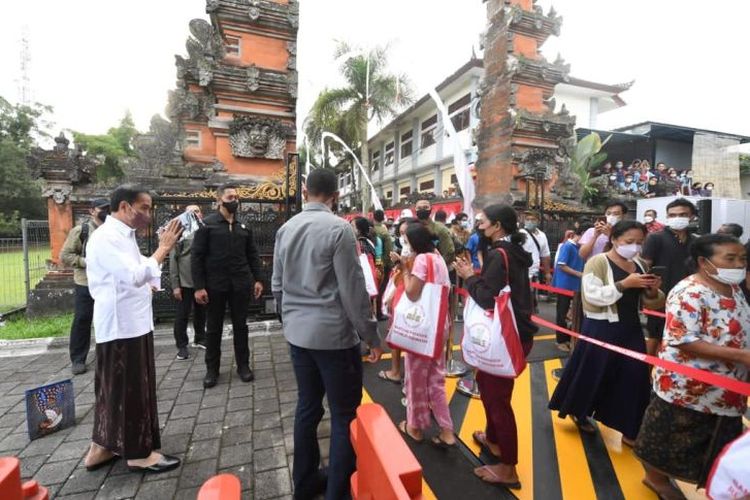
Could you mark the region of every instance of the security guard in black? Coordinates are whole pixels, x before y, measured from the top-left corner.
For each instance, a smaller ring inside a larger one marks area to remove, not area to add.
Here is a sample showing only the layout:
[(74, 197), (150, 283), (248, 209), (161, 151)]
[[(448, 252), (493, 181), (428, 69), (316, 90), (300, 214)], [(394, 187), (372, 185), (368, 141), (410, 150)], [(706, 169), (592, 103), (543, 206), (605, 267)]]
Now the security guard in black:
[(222, 186), (218, 191), (218, 211), (204, 218), (204, 226), (196, 232), (192, 248), (191, 266), (193, 275), (196, 301), (207, 305), (206, 353), (205, 358), (207, 374), (203, 382), (206, 388), (215, 386), (219, 377), (223, 320), (227, 305), (229, 306), (233, 330), (234, 349), (238, 375), (245, 382), (251, 381), (253, 376), (249, 363), (247, 316), (251, 294), (259, 298), (263, 290), (260, 260), (250, 228), (236, 219), (239, 203), (237, 191), (234, 186)]

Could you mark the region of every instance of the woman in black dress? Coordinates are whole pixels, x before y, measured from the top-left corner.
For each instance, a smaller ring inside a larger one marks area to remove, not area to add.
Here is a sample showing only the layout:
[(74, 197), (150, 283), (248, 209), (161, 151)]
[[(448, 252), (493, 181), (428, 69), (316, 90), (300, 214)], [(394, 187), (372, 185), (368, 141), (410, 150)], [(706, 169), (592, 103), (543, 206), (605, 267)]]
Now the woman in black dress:
[[(581, 294), (584, 316), (581, 333), (595, 339), (645, 354), (646, 348), (639, 313), (641, 305), (654, 310), (664, 305), (664, 295), (659, 289), (661, 281), (658, 276), (647, 274), (645, 265), (637, 257), (647, 232), (643, 224), (633, 221), (622, 221), (613, 226), (610, 238), (612, 249), (590, 259), (584, 269)], [(598, 346), (583, 341), (577, 343), (550, 401), (549, 409), (558, 410), (561, 419), (570, 414), (582, 432), (596, 433), (591, 417), (623, 434), (623, 443), (631, 447), (637, 435), (650, 395), (649, 367), (644, 363)]]

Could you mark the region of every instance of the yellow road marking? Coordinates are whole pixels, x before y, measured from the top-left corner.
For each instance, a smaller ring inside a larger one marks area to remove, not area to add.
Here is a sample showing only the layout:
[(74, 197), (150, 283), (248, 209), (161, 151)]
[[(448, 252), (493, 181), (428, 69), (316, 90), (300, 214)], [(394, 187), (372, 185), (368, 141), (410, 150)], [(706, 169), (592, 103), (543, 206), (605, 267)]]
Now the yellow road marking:
[(616, 474), (622, 491), (625, 498), (654, 499), (658, 497), (641, 482), (644, 475), (644, 469), (640, 462), (635, 456), (630, 448), (622, 444), (622, 434), (617, 431), (599, 423), (600, 432)]
[[(591, 477), (585, 452), (578, 429), (570, 419), (559, 419), (556, 412), (552, 412), (553, 431), (560, 475), (561, 491), (564, 499), (578, 500), (591, 499), (596, 499), (593, 482)], [(548, 396), (551, 397), (557, 383), (551, 376), (552, 370), (562, 366), (561, 360), (546, 360), (543, 366), (547, 383)], [(625, 494), (625, 498), (640, 498), (638, 497), (629, 497)]]
[(536, 341), (548, 340), (552, 340), (556, 339), (556, 335), (552, 334), (553, 335), (544, 335), (538, 336), (540, 335), (535, 336), (534, 339)]
[(513, 490), (514, 494), (521, 500), (534, 499), (533, 479), (532, 412), (530, 377), (531, 366), (529, 365), (516, 380), (512, 398), (512, 406), (517, 424), (518, 440), (518, 452), (519, 462), (517, 466), (518, 473), (523, 487), (521, 490)]
[[(436, 500), (437, 498), (433, 491), (431, 489), (428, 484), (423, 477), (422, 482), (422, 498), (426, 500)], [(363, 388), (362, 400), (362, 404), (373, 403), (373, 400), (367, 391)]]
[[(481, 400), (472, 398), (471, 397), (461, 427), (458, 431), (458, 438), (478, 457), (480, 453), (481, 449), (479, 445), (475, 443), (472, 437), (473, 432), (479, 430), (484, 431), (486, 427), (486, 418)], [(467, 397), (463, 395), (459, 397)]]

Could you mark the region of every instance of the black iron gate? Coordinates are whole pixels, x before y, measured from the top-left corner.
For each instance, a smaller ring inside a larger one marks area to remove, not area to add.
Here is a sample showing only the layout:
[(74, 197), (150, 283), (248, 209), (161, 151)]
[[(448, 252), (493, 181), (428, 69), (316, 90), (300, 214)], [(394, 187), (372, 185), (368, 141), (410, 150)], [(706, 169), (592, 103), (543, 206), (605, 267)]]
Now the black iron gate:
[[(238, 220), (252, 229), (254, 241), (259, 251), (264, 277), (264, 290), (263, 295), (259, 300), (251, 299), (250, 308), (250, 320), (267, 319), (275, 316), (270, 282), (272, 271), (273, 250), (276, 232), (282, 224), (301, 209), (301, 176), (297, 164), (297, 154), (288, 157), (285, 175), (280, 177), (276, 182), (250, 188), (239, 187), (239, 191), (241, 204), (237, 214)], [(147, 235), (140, 241), (144, 255), (151, 255), (156, 249), (158, 245), (156, 230), (183, 212), (188, 205), (199, 205), (205, 215), (215, 211), (216, 197), (209, 191), (203, 193), (191, 194), (160, 195), (153, 198), (152, 225)], [(165, 260), (162, 270), (162, 290), (154, 294), (153, 303), (155, 321), (174, 318), (176, 303), (173, 297), (169, 274), (169, 261)]]

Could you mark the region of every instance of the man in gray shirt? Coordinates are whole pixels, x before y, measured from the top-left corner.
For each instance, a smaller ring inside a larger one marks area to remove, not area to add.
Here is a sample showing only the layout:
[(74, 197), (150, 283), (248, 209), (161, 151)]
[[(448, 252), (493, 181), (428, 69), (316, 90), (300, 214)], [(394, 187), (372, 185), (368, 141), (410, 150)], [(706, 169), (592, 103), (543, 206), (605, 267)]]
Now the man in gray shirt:
[[(372, 315), (363, 273), (358, 261), (354, 234), (349, 223), (333, 214), (338, 198), (337, 177), (331, 169), (316, 169), (308, 177), (303, 193), (306, 203), (304, 210), (281, 227), (276, 236), (272, 283), (272, 291), (280, 308), (285, 337), (288, 342), (298, 387), (298, 398), (294, 427), (294, 454), (293, 477), (296, 499), (311, 498), (324, 492), (327, 500), (350, 498), (349, 480), (356, 467), (356, 458), (349, 438), (349, 427), (362, 398), (362, 360), (360, 352), (360, 338), (370, 346), (370, 362), (376, 362), (382, 354), (376, 322)], [(322, 402), (324, 395), (328, 400), (331, 416), (331, 434), (327, 477), (320, 469), (320, 452), (317, 437), (317, 429), (324, 413)]]

